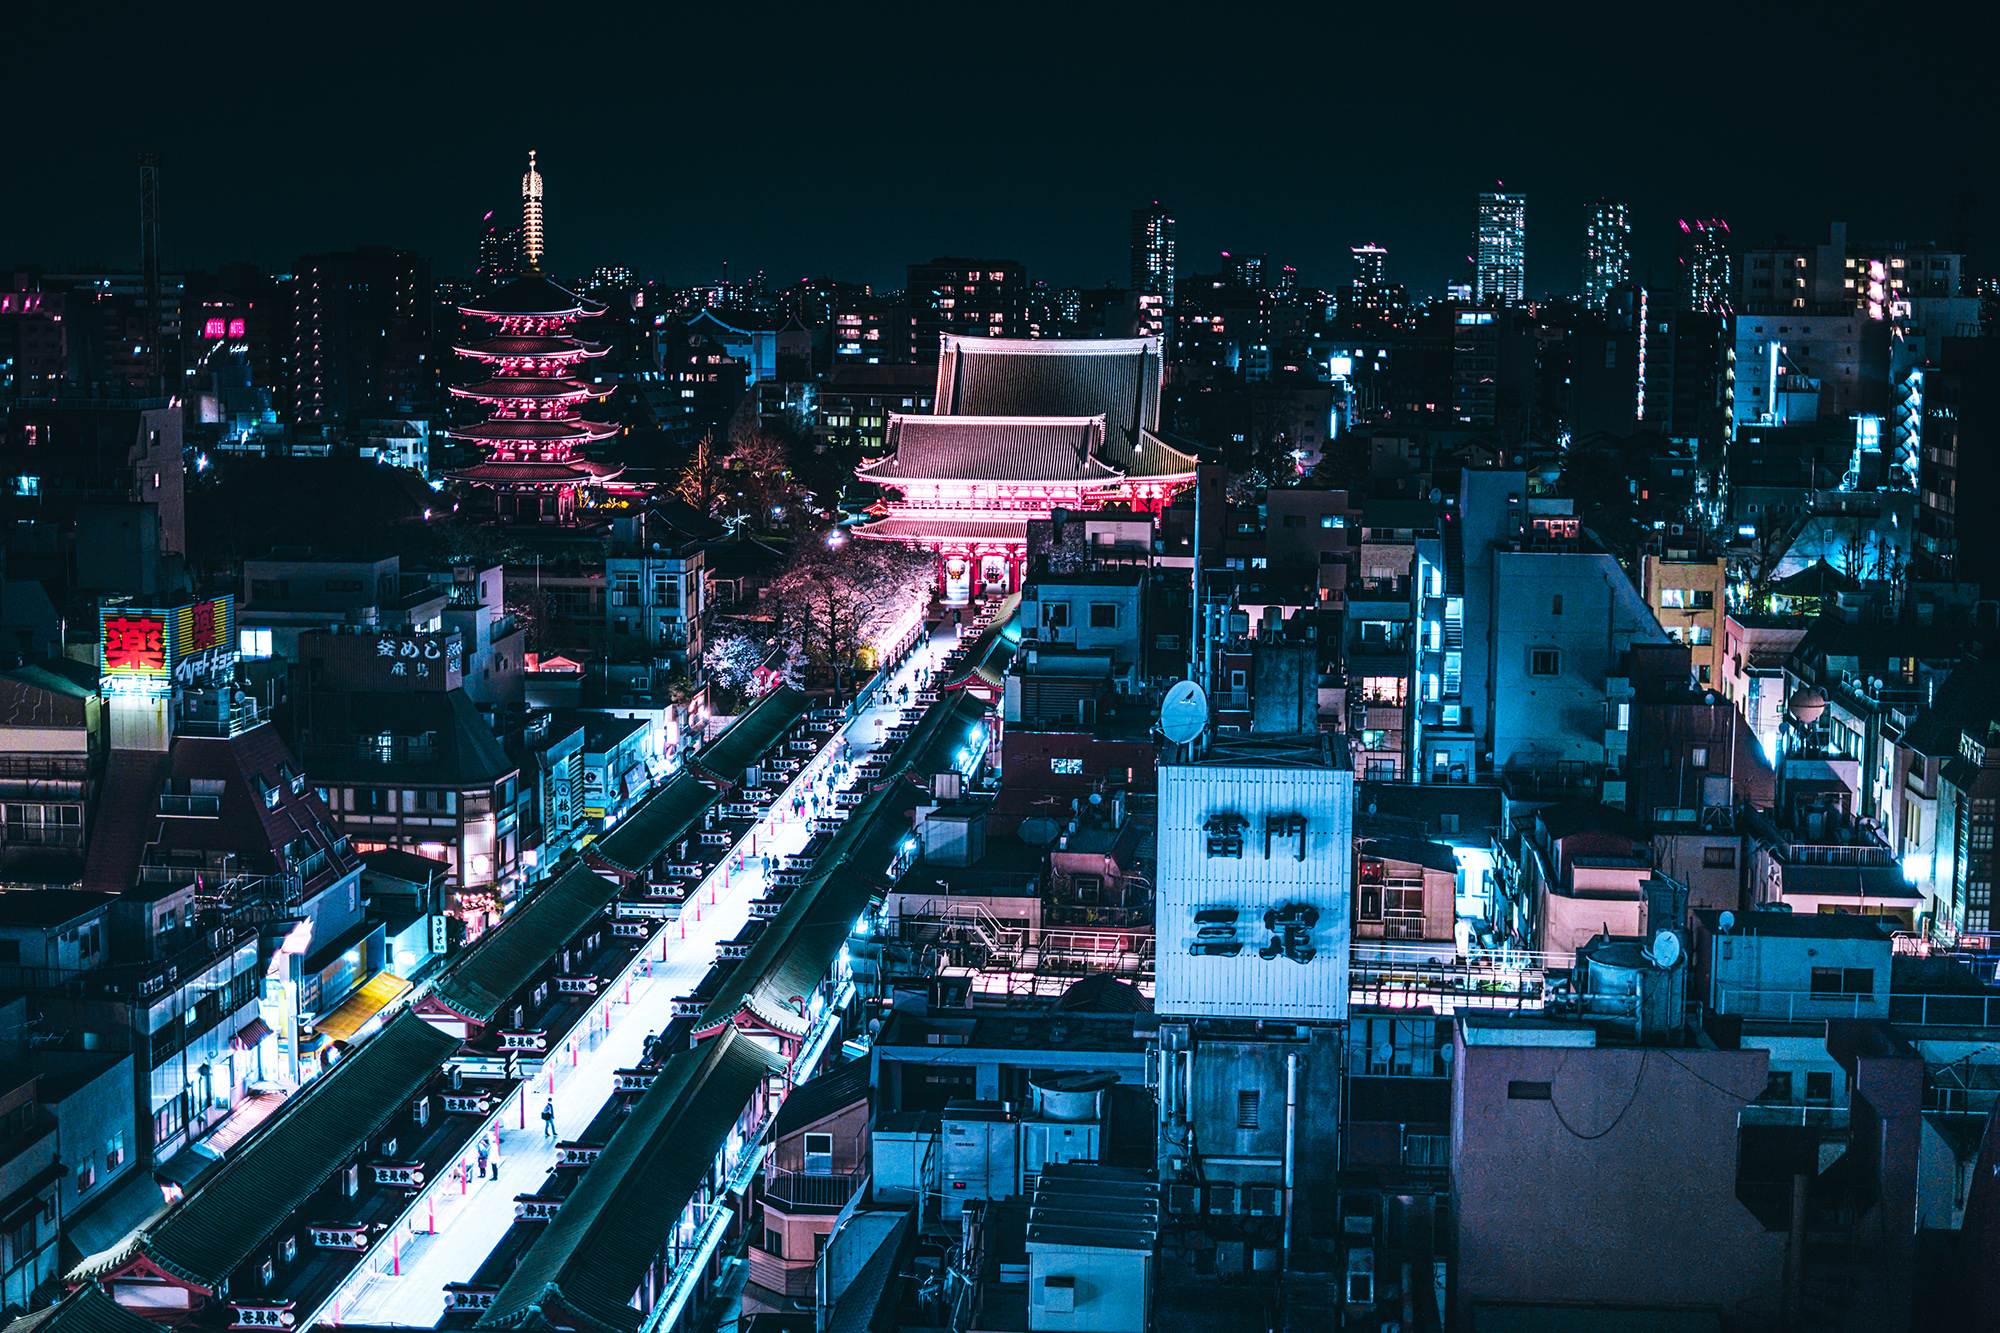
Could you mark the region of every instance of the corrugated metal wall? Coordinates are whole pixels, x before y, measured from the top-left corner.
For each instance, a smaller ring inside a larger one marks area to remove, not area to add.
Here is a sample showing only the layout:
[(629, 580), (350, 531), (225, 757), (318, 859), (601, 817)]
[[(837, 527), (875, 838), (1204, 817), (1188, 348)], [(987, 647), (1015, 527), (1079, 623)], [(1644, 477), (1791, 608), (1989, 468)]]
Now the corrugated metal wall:
[[(1167, 1016), (1250, 1017), (1324, 1022), (1344, 1020), (1348, 1009), (1350, 879), (1352, 860), (1353, 775), (1347, 770), (1184, 765), (1160, 768), (1157, 1012)], [(1282, 954), (1267, 960), (1259, 952), (1272, 937), (1264, 922), (1265, 911), (1290, 903), (1308, 903), (1320, 911), (1309, 938), (1317, 953), (1304, 965)], [(1234, 958), (1190, 953), (1197, 936), (1196, 911), (1213, 908), (1237, 910), (1236, 937), (1244, 946)], [(1209, 855), (1207, 824), (1218, 814), (1243, 818), (1241, 857)], [(1305, 856), (1298, 860), (1298, 838), (1274, 835), (1265, 854), (1267, 816), (1303, 815)]]

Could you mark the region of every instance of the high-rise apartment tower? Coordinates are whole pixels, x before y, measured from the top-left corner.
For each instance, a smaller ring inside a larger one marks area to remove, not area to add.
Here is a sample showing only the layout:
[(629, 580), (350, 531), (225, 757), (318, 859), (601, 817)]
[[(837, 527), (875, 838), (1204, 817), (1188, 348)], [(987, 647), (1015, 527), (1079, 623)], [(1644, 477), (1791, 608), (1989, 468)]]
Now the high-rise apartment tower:
[(1132, 291), (1160, 295), (1169, 307), (1173, 306), (1176, 251), (1176, 222), (1172, 214), (1157, 200), (1150, 207), (1133, 210), (1131, 221), (1130, 283)]
[(1593, 207), (1587, 228), (1583, 262), (1583, 293), (1586, 305), (1595, 310), (1605, 310), (1611, 290), (1630, 280), (1630, 229), (1626, 205), (1601, 198)]
[(1474, 300), (1480, 303), (1519, 304), (1525, 300), (1525, 229), (1526, 195), (1518, 193), (1486, 192), (1479, 195)]

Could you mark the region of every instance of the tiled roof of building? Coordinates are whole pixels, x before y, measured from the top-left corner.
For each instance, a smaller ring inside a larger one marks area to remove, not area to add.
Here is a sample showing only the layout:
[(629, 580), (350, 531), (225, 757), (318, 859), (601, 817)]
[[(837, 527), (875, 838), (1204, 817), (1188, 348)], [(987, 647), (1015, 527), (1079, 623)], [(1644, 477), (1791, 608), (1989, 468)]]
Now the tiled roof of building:
[(494, 418), (451, 430), (453, 437), (479, 440), (544, 442), (557, 441), (581, 443), (606, 437), (617, 432), (619, 427), (577, 420), (523, 419)]
[(394, 847), (361, 854), (361, 858), (367, 871), (416, 884), (427, 884), (450, 874), (450, 865), (443, 860), (421, 856), (404, 849)]
[[(165, 851), (231, 851), (241, 867), (260, 874), (280, 871), (283, 851), (305, 835), (312, 850), (324, 850), (340, 837), (333, 817), (310, 782), (293, 791), (292, 780), (303, 773), (303, 767), (287, 748), (275, 727), (263, 724), (231, 738), (180, 737), (174, 740), (167, 774), (177, 781), (206, 780), (224, 783), (216, 818), (197, 820), (158, 816), (157, 789), (147, 801), (156, 816), (148, 846)], [(328, 868), (343, 873), (356, 865), (351, 854)], [(276, 793), (268, 801), (264, 789)]]
[(799, 721), (807, 709), (806, 696), (787, 685), (767, 694), (746, 713), (737, 718), (717, 739), (706, 746), (690, 761), (689, 770), (734, 785), (741, 781), (744, 771)]
[(1108, 434), (1105, 455), (1106, 459), (1125, 473), (1127, 480), (1151, 480), (1171, 477), (1192, 480), (1197, 460), (1193, 455), (1169, 443), (1167, 438), (1147, 429), (1139, 434), (1136, 446), (1130, 446), (1127, 439)]
[(1457, 869), (1456, 859), (1450, 847), (1421, 839), (1389, 836), (1389, 837), (1357, 838), (1356, 844), (1359, 855), (1417, 865), (1427, 869), (1455, 873)]
[(1830, 596), (1843, 592), (1853, 592), (1861, 589), (1858, 582), (1830, 565), (1823, 558), (1791, 575), (1772, 582), (1770, 592), (1790, 596)]
[(1102, 340), (1090, 339), (1010, 340), (945, 335), (942, 343), (935, 408), (939, 415), (1105, 417), (1108, 428), (1130, 437), (1158, 427), (1163, 366), (1159, 344), (1153, 339)]
[(1152, 1012), (1152, 1004), (1136, 986), (1120, 980), (1111, 972), (1098, 972), (1082, 978), (1067, 988), (1051, 1007), (1052, 1012), (1127, 1014)]
[(15, 1319), (0, 1329), (0, 1333), (159, 1333), (160, 1325), (126, 1309), (94, 1283), (87, 1283), (58, 1303)]
[(79, 728), (84, 725), (89, 701), (97, 692), (66, 676), (58, 674), (38, 664), (26, 664), (0, 673), (0, 735), (13, 728)]
[(449, 785), (474, 785), (495, 783), (517, 768), (463, 689), (447, 691), (397, 692), (354, 691), (346, 693), (343, 734), (315, 736), (316, 741), (333, 742), (383, 734), (432, 737), (431, 758), (422, 762), (382, 763), (372, 755), (315, 754), (312, 773), (317, 781), (381, 783), (391, 781)]
[(583, 458), (573, 458), (560, 463), (489, 462), (451, 471), (448, 475), (459, 480), (493, 482), (580, 483), (614, 477), (622, 470), (616, 467), (597, 464)]
[(810, 1126), (869, 1097), (871, 1090), (871, 1063), (866, 1058), (848, 1061), (796, 1087), (786, 1098), (771, 1127), (769, 1137), (775, 1139)]
[(1018, 517), (989, 517), (974, 519), (918, 516), (906, 513), (855, 526), (851, 531), (858, 536), (887, 540), (986, 543), (1026, 543), (1028, 518), (1025, 514)]
[(944, 417), (890, 413), (884, 441), (891, 453), (858, 469), (858, 477), (891, 485), (916, 481), (1016, 481), (1089, 485), (1114, 484), (1122, 474), (1101, 459), (1105, 446), (1104, 417)]
[(215, 1290), (381, 1128), (402, 1112), (459, 1042), (406, 1009), (329, 1071), (294, 1095), (260, 1132), (237, 1148), (179, 1209), (141, 1240), (141, 1250), (164, 1269)]
[(617, 893), (616, 886), (593, 871), (579, 865), (536, 892), (481, 939), (478, 948), (465, 952), (437, 981), (427, 998), (474, 1022), (487, 1023), (548, 964), (549, 959), (602, 913)]
[(944, 682), (947, 688), (957, 688), (976, 676), (989, 688), (1001, 688), (1006, 667), (1020, 638), (1020, 629), (1015, 625), (1021, 602), (1021, 593), (1009, 593), (997, 606), (989, 622), (967, 648), (961, 669)]
[[(882, 887), (844, 865), (794, 890), (751, 948), (747, 958), (723, 980), (720, 991), (697, 1021), (696, 1032), (708, 1032), (746, 1014), (771, 1030), (801, 1037), (809, 1027), (803, 1007), (830, 971), (835, 959), (870, 902), (882, 896)], [(875, 813), (865, 803), (843, 829), (866, 827), (860, 816)], [(897, 789), (910, 790), (899, 780)]]
[(666, 846), (679, 838), (699, 820), (704, 812), (718, 799), (714, 791), (686, 772), (676, 775), (665, 787), (655, 792), (605, 836), (593, 843), (588, 854), (630, 874), (635, 874), (655, 860)]
[(602, 312), (605, 306), (579, 296), (537, 273), (530, 273), (514, 280), (489, 295), (477, 298), (459, 307), (463, 313), (486, 316), (511, 315), (535, 315), (553, 317), (594, 314)]
[(510, 398), (553, 399), (609, 396), (610, 390), (599, 390), (578, 381), (558, 379), (495, 378), (464, 386), (451, 386), (451, 392), (457, 396), (473, 398)]
[(593, 348), (568, 337), (497, 337), (478, 340), (455, 348), (462, 353), (485, 357), (502, 357), (512, 359), (537, 358), (593, 357), (605, 354), (605, 349)]
[(889, 774), (864, 797), (818, 855), (806, 883), (794, 889), (701, 1016), (696, 1031), (707, 1031), (745, 1014), (778, 1031), (802, 1035), (807, 1025), (800, 1008), (828, 973), (855, 924), (872, 901), (885, 895), (890, 886), (888, 872), (899, 842), (910, 834), (909, 812), (926, 797), (905, 779), (912, 773), (931, 773), (950, 766), (950, 756), (966, 743), (965, 729), (988, 711), (984, 701), (961, 695), (955, 703), (934, 705), (893, 757)]
[(630, 1303), (668, 1236), (758, 1087), (773, 1070), (769, 1053), (756, 1042), (729, 1030), (671, 1059), (654, 1084), (627, 1115), (550, 1222), (528, 1248), (476, 1327), (483, 1328), (583, 1328), (605, 1333), (633, 1333), (644, 1317)]

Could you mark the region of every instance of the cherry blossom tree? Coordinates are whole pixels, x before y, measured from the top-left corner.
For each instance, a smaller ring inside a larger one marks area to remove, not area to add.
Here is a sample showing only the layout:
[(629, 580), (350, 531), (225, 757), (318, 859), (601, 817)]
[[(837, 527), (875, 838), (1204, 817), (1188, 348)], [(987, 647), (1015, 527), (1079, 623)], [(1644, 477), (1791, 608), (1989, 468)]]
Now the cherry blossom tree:
[(869, 647), (928, 594), (934, 575), (934, 557), (898, 544), (837, 536), (831, 541), (822, 537), (801, 536), (790, 564), (772, 581), (767, 595), (779, 610), (781, 633), (801, 650), (807, 662), (839, 668), (856, 665), (860, 650)]

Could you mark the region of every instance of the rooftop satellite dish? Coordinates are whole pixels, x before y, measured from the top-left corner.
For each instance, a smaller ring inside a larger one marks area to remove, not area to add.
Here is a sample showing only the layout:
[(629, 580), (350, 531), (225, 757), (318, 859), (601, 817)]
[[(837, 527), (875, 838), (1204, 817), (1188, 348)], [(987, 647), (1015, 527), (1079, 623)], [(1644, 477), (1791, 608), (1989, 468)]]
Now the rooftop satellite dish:
[(1725, 934), (1732, 930), (1736, 920), (1735, 913), (1725, 910), (1719, 914), (1718, 923), (1721, 930)]
[(1447, 1043), (1439, 1047), (1438, 1054), (1441, 1061), (1448, 1067), (1453, 1063), (1455, 1056), (1453, 1044)]
[(1385, 1040), (1377, 1044), (1374, 1053), (1376, 1062), (1385, 1065), (1389, 1064), (1393, 1059), (1394, 1049), (1391, 1041)]
[(1681, 944), (1678, 936), (1671, 931), (1662, 930), (1654, 938), (1650, 956), (1654, 965), (1663, 968), (1671, 968), (1681, 957)]
[(1195, 681), (1182, 681), (1171, 687), (1162, 703), (1158, 721), (1158, 728), (1168, 740), (1176, 744), (1189, 744), (1201, 735), (1209, 720), (1209, 707), (1204, 691)]
[(1103, 798), (1102, 794), (1095, 792), (1091, 792), (1088, 798), (1090, 805), (1099, 805), (1103, 803)]

